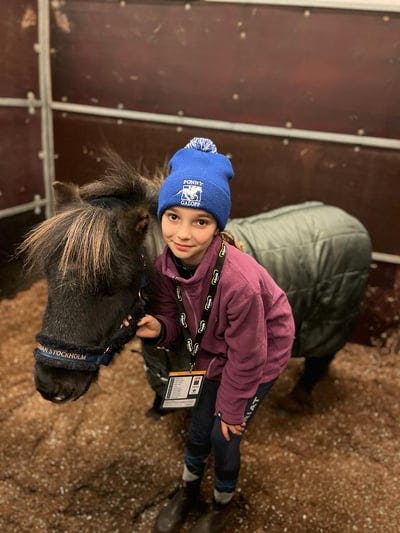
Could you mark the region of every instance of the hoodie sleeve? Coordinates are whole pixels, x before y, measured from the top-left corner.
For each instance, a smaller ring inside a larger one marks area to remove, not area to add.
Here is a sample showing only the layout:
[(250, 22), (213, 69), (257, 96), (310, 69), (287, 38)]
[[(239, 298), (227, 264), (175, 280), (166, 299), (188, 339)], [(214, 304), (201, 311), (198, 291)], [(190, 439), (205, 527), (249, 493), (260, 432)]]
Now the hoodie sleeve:
[(227, 360), (222, 373), (221, 382), (218, 392), (216, 404), (216, 412), (227, 424), (242, 424), (247, 401), (254, 396), (262, 379), (264, 367), (267, 355), (267, 330), (264, 305), (261, 295), (247, 290), (248, 294), (236, 292), (231, 298), (227, 309), (229, 325), (225, 332), (225, 340), (227, 344)]

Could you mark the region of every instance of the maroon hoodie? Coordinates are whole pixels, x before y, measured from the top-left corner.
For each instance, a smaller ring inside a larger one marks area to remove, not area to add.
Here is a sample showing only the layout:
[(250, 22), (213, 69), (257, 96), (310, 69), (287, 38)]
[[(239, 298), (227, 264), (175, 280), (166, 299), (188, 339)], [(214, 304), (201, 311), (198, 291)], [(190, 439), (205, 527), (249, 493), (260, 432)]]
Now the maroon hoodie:
[[(254, 396), (259, 385), (277, 378), (289, 360), (294, 336), (294, 322), (290, 305), (285, 294), (263, 267), (247, 254), (226, 243), (227, 251), (206, 331), (202, 339), (196, 362), (195, 369), (207, 370), (207, 378), (220, 381), (215, 410), (227, 424), (242, 424), (247, 400)], [(165, 325), (165, 337), (162, 344), (167, 345), (178, 336), (181, 330), (178, 320), (178, 309), (176, 304), (174, 278), (182, 285), (183, 301), (192, 338), (194, 338), (205, 300), (209, 290), (211, 275), (221, 243), (221, 237), (215, 236), (192, 278), (186, 279), (180, 277), (168, 247), (157, 260), (157, 268), (161, 274), (161, 292), (159, 314), (154, 315)]]

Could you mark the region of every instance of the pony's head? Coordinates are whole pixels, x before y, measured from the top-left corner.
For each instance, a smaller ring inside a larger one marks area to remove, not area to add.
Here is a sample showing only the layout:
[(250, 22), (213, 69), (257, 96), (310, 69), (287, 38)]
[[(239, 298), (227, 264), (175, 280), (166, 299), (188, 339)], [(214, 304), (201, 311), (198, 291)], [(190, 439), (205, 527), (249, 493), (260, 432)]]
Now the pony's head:
[(120, 329), (121, 321), (129, 314), (136, 314), (136, 321), (143, 314), (142, 297), (143, 287), (151, 282), (152, 273), (146, 265), (146, 253), (144, 247), (144, 240), (155, 206), (157, 191), (156, 181), (147, 179), (117, 157), (113, 155), (111, 168), (101, 179), (80, 188), (71, 184), (54, 182), (56, 214), (42, 223), (28, 235), (21, 248), (27, 255), (29, 265), (39, 267), (45, 273), (48, 283), (48, 299), (42, 327), (37, 337), (38, 343), (35, 353), (34, 375), (36, 388), (45, 399), (55, 402), (75, 400), (84, 394), (98, 375), (100, 364), (108, 364), (112, 357), (135, 332), (135, 324), (127, 331)]

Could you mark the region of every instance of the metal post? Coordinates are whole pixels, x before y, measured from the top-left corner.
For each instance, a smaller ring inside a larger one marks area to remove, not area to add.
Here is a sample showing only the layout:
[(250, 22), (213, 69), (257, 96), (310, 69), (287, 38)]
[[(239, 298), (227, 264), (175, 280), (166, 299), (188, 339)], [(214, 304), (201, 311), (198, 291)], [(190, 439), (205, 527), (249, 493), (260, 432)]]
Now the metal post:
[(51, 69), (50, 60), (50, 33), (49, 0), (38, 0), (38, 44), (37, 49), (39, 56), (39, 80), (41, 107), (41, 128), (42, 150), (40, 154), (43, 164), (43, 175), (46, 200), (46, 218), (50, 217), (53, 213), (53, 206), (52, 183), (55, 177), (54, 154), (54, 141), (53, 124), (52, 101)]

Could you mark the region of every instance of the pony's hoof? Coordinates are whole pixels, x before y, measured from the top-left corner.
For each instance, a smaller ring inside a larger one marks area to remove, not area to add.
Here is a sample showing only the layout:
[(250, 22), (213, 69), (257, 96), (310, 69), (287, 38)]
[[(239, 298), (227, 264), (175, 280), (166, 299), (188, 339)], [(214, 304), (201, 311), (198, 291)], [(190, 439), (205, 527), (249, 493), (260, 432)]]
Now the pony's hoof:
[(154, 420), (159, 420), (163, 417), (175, 411), (175, 409), (158, 409), (153, 406), (154, 407), (152, 407), (146, 411), (145, 416)]
[(163, 416), (161, 412), (153, 407), (152, 407), (145, 412), (145, 416), (154, 420), (161, 420), (159, 419)]
[(277, 405), (279, 410), (281, 410), (283, 415), (292, 414), (296, 414), (309, 413), (313, 408), (313, 404), (311, 394), (306, 392), (306, 391), (294, 388), (294, 390), (284, 397), (277, 400)]

